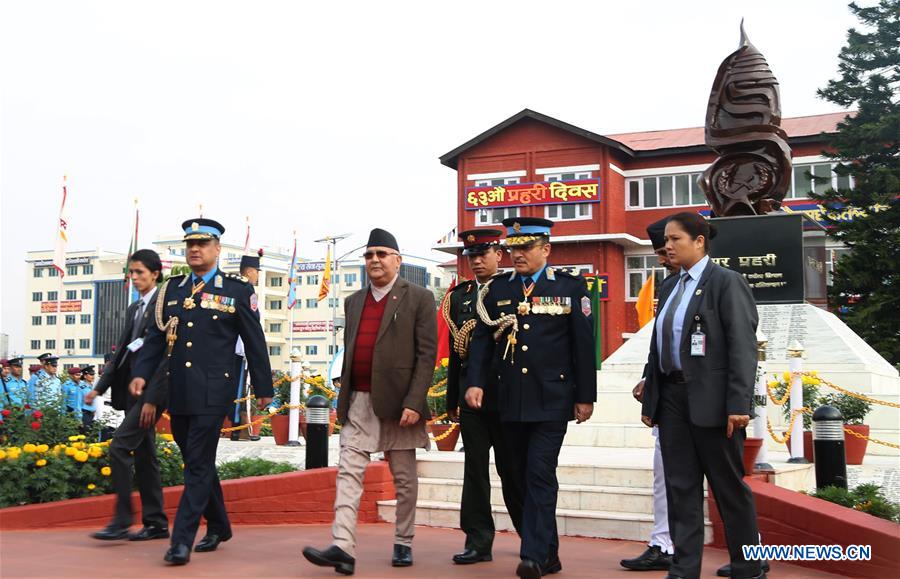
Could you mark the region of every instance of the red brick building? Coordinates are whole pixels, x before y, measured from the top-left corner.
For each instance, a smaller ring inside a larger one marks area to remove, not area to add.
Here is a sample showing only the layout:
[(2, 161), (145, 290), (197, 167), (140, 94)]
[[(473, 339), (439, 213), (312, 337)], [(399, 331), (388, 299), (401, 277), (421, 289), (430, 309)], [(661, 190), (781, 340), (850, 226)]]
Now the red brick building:
[[(657, 264), (644, 228), (650, 223), (676, 212), (709, 210), (706, 200), (697, 183), (698, 176), (716, 157), (705, 145), (703, 127), (604, 136), (526, 109), (440, 157), (441, 163), (457, 171), (457, 230), (496, 226), (507, 216), (545, 217), (555, 221), (550, 262), (556, 266), (608, 274), (608, 299), (602, 306), (604, 358), (621, 345), (638, 327), (634, 305), (638, 291)], [(784, 119), (782, 123), (792, 148), (794, 167), (792, 186), (785, 201), (786, 211), (806, 211), (814, 216), (821, 209), (806, 196), (811, 190), (828, 188), (805, 177), (808, 171), (817, 176), (831, 175), (834, 187), (853, 186), (833, 173), (831, 162), (821, 156), (823, 145), (822, 133), (833, 132), (846, 113)], [(452, 242), (437, 244), (434, 248), (456, 254), (461, 244)], [(459, 259), (460, 276), (472, 277), (464, 260)], [(828, 250), (829, 266), (840, 246)], [(659, 269), (656, 280), (664, 277)]]

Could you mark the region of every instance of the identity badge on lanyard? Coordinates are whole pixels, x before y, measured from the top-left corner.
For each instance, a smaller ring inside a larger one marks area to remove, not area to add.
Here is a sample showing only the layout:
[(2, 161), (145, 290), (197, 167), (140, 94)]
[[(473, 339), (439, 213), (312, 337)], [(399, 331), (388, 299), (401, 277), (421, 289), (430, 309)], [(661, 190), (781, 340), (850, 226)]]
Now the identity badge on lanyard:
[(701, 326), (699, 322), (699, 317), (695, 318), (697, 321), (695, 332), (691, 336), (691, 350), (690, 355), (693, 357), (705, 357), (706, 347), (706, 336), (701, 330)]

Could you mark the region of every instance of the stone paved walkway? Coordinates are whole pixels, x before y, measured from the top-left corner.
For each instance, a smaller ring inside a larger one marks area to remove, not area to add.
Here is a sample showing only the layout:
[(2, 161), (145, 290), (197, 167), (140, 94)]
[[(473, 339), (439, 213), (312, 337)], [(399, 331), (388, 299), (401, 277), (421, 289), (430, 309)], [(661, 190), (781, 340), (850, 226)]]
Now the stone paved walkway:
[[(189, 565), (171, 568), (161, 560), (169, 542), (163, 540), (146, 542), (99, 542), (88, 537), (89, 529), (78, 529), (4, 532), (0, 544), (0, 577), (21, 578), (124, 578), (133, 579), (206, 577), (295, 578), (304, 577), (339, 578), (332, 569), (312, 566), (302, 558), (301, 551), (304, 545), (326, 546), (330, 539), (330, 527), (323, 525), (304, 526), (235, 526), (233, 539), (212, 553), (193, 553)], [(417, 526), (414, 547), (414, 566), (395, 570), (390, 565), (393, 525), (371, 524), (359, 527), (356, 577), (404, 579), (470, 579), (514, 576), (518, 558), (518, 536), (500, 532), (495, 539), (492, 562), (468, 566), (454, 566), (450, 560), (452, 554), (462, 549), (463, 537), (460, 531)], [(559, 579), (633, 578), (661, 579), (664, 572), (632, 573), (619, 568), (619, 560), (639, 555), (646, 546), (637, 542), (561, 537), (560, 554), (564, 569)], [(836, 576), (780, 562), (772, 562), (772, 576), (782, 579)], [(704, 577), (712, 577), (716, 568), (727, 561), (727, 551), (708, 547), (704, 553)]]

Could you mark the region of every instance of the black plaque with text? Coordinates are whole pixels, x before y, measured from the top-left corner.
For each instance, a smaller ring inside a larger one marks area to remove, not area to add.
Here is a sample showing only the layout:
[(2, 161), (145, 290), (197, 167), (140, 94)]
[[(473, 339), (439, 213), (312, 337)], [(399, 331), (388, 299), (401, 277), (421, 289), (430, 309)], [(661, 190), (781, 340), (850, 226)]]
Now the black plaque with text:
[(718, 264), (741, 273), (750, 286), (757, 304), (784, 304), (808, 302), (822, 306), (826, 304), (824, 228), (803, 214), (789, 214), (776, 213), (757, 216), (715, 218), (710, 221), (718, 230), (716, 237), (710, 243), (710, 257)]

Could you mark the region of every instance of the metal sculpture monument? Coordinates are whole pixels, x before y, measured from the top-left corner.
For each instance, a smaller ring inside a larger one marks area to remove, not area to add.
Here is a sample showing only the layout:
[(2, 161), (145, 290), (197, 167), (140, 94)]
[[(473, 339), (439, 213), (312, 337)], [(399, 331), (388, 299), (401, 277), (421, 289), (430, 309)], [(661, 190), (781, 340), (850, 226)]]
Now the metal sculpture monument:
[(740, 47), (725, 59), (719, 67), (710, 95), (705, 124), (705, 143), (720, 155), (703, 173), (700, 184), (715, 215), (719, 217), (767, 214), (778, 209), (790, 186), (791, 172), (791, 153), (786, 134), (781, 128), (780, 100), (778, 83), (762, 54), (749, 41), (741, 23)]

